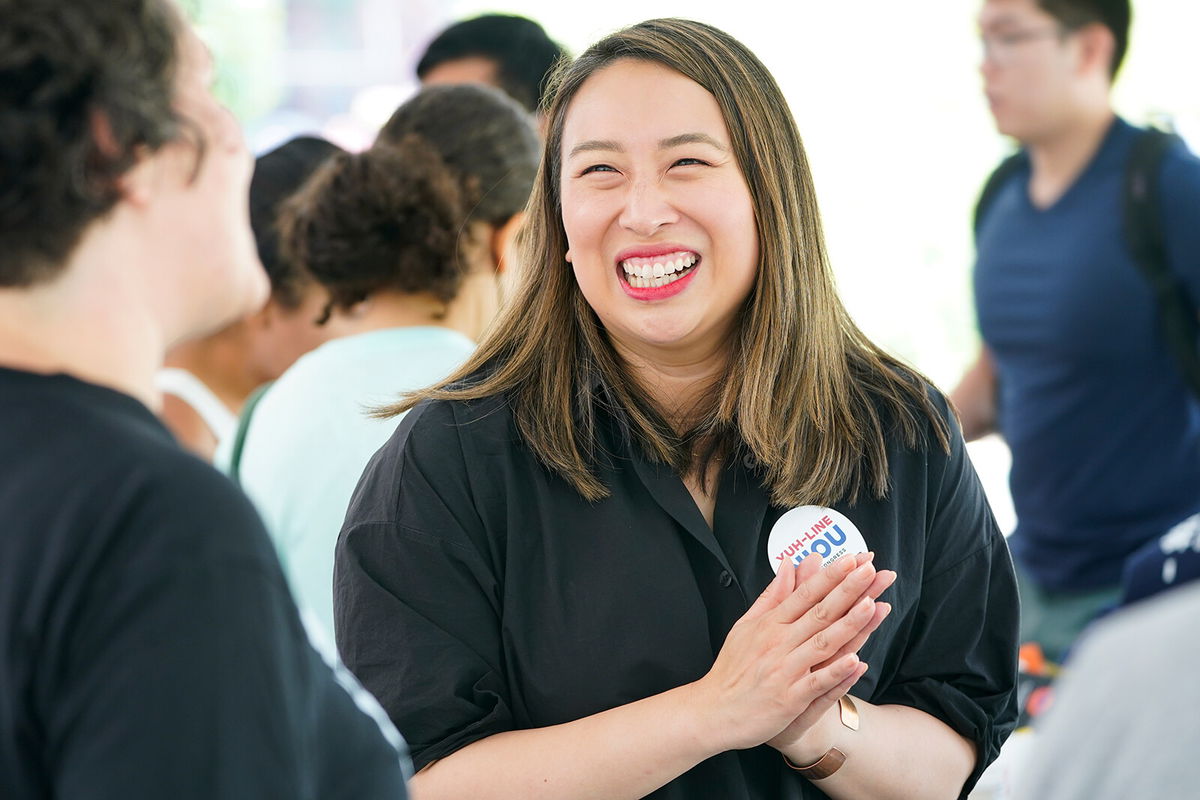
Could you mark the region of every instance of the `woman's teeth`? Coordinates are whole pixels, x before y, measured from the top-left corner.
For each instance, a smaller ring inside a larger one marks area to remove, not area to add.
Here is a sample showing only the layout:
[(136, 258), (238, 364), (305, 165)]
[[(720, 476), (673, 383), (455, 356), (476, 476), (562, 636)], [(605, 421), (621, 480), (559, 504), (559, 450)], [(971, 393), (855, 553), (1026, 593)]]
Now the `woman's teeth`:
[(655, 288), (667, 285), (681, 279), (700, 257), (693, 253), (677, 253), (665, 258), (661, 257), (647, 258), (633, 258), (622, 261), (620, 265), (624, 271), (626, 280), (632, 288)]

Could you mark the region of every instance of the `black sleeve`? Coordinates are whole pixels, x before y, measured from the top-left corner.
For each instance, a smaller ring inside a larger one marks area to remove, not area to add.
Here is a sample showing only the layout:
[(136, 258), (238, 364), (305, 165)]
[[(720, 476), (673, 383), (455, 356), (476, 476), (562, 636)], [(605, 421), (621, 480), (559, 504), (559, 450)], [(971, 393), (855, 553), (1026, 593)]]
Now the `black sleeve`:
[(186, 800), (190, 798), (405, 798), (401, 757), (310, 646), (264, 530), (246, 500), (223, 478), (197, 462), (150, 477), (124, 499), (116, 525), (121, 531), (77, 607), (62, 612), (77, 615), (45, 701), (56, 798)]
[(415, 408), (368, 466), (353, 499), (336, 549), (334, 585), (335, 624), (339, 649), (345, 663), (380, 701), (409, 744), (416, 770), (479, 739), (514, 728), (501, 650), (501, 584), (485, 542), (468, 475), (461, 438), (449, 404), (437, 403)]
[(890, 685), (874, 697), (876, 703), (912, 706), (936, 717), (976, 744), (978, 756), (976, 766), (963, 788), (962, 797), (966, 797), (1014, 727), (1017, 714), (1015, 697), (1019, 610), (1015, 577), (1007, 545), (995, 522), (952, 415), (945, 411), (951, 430), (951, 451), (948, 457), (930, 452), (931, 472), (944, 462), (942, 476), (930, 475), (928, 526), (926, 533), (926, 566), (914, 622), (897, 672)]

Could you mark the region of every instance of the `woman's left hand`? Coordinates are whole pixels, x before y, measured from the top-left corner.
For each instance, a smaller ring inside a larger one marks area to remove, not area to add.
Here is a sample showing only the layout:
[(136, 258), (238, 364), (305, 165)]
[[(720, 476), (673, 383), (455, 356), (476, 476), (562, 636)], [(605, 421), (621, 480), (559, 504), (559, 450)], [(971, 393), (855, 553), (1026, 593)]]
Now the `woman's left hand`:
[[(850, 689), (860, 676), (856, 673), (850, 680), (836, 687), (815, 701), (785, 729), (766, 743), (782, 752), (796, 764), (807, 764), (817, 761), (832, 745), (829, 724), (833, 718), (829, 712)], [(824, 662), (814, 665), (813, 669), (821, 668), (850, 653), (857, 653), (892, 610), (889, 603), (876, 603), (874, 617), (857, 636)], [(874, 580), (862, 596), (875, 600), (895, 581), (896, 573), (888, 569), (877, 572)], [(859, 565), (869, 562), (871, 555), (856, 556)]]

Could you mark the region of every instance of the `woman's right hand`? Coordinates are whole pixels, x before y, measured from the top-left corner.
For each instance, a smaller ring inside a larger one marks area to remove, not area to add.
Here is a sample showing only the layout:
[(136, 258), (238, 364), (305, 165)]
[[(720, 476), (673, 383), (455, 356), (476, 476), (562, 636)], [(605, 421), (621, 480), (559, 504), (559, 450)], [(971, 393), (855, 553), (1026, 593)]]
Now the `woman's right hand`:
[(712, 724), (712, 734), (728, 749), (744, 749), (765, 743), (796, 722), (813, 702), (834, 702), (827, 695), (844, 693), (867, 669), (854, 652), (863, 645), (877, 615), (875, 597), (894, 579), (894, 573), (875, 570), (868, 557), (844, 557), (823, 570), (820, 558), (812, 555), (795, 568), (787, 562), (755, 603), (731, 629), (709, 673), (691, 686)]

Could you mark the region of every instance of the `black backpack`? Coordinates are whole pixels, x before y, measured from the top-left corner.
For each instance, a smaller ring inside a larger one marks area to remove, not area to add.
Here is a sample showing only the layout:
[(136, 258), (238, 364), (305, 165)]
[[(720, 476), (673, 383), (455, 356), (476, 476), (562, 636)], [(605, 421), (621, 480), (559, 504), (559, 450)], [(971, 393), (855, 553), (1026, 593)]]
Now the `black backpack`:
[[(1190, 299), (1180, 278), (1169, 270), (1157, 183), (1164, 154), (1180, 139), (1175, 135), (1151, 128), (1139, 133), (1126, 169), (1123, 209), (1124, 234), (1135, 262), (1152, 287), (1168, 347), (1177, 364), (1186, 383), (1196, 396), (1200, 398), (1200, 330), (1196, 306)], [(974, 229), (977, 235), (983, 217), (1001, 187), (1029, 162), (1025, 152), (1019, 152), (1005, 159), (987, 179), (976, 206), (974, 216)]]

